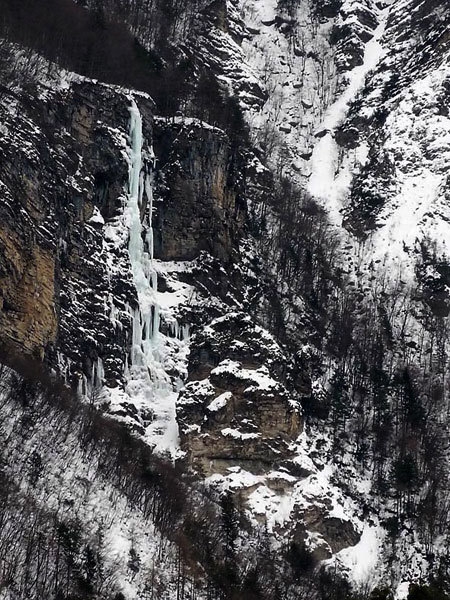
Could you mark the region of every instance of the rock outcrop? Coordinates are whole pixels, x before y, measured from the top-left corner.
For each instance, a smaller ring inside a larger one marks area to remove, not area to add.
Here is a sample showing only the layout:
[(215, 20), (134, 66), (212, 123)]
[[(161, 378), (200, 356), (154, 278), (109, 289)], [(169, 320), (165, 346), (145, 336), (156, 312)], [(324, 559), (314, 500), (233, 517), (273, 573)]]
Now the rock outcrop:
[(53, 254), (49, 249), (32, 242), (25, 248), (19, 233), (10, 228), (6, 222), (0, 232), (0, 253), (1, 257), (0, 286), (0, 326), (2, 333), (2, 340), (10, 345), (12, 350), (17, 353), (22, 352), (29, 353), (37, 358), (43, 358), (45, 348), (54, 343), (57, 335), (57, 321), (54, 302), (55, 292), (55, 263)]
[(180, 426), (181, 446), (187, 452), (190, 463), (205, 473), (224, 472), (230, 467), (244, 464), (251, 472), (263, 472), (291, 455), (290, 445), (296, 440), (302, 429), (301, 409), (298, 394), (287, 389), (283, 383), (286, 379), (287, 361), (281, 349), (272, 337), (254, 324), (249, 317), (238, 313), (232, 313), (215, 320), (197, 334), (193, 342), (188, 368), (188, 382), (182, 392), (177, 404), (177, 415)]
[(237, 246), (243, 231), (246, 213), (245, 203), (241, 197), (236, 175), (238, 159), (231, 154), (229, 137), (222, 131), (196, 119), (177, 117), (172, 119), (157, 119), (155, 123), (154, 148), (157, 159), (157, 182), (158, 198), (154, 220), (155, 238), (154, 256), (162, 260), (194, 260), (203, 250), (226, 263)]

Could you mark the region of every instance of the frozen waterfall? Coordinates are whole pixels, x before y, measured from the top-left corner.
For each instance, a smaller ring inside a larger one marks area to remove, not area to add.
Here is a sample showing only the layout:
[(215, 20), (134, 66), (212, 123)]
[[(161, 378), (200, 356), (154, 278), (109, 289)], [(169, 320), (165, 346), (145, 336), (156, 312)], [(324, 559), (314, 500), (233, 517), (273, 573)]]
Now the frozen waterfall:
[[(127, 374), (126, 392), (131, 402), (139, 411), (145, 423), (145, 438), (160, 451), (167, 451), (174, 455), (178, 447), (178, 429), (175, 417), (175, 403), (182, 381), (178, 376), (173, 377), (174, 364), (186, 362), (188, 343), (188, 331), (185, 325), (181, 328), (171, 312), (180, 301), (174, 302), (173, 293), (158, 292), (157, 262), (161, 273), (164, 268), (164, 263), (154, 260), (152, 219), (153, 207), (153, 174), (155, 159), (152, 149), (146, 147), (143, 137), (142, 116), (133, 97), (130, 108), (129, 151), (129, 175), (127, 199), (125, 214), (129, 230), (129, 243), (128, 247), (134, 285), (137, 293), (138, 305), (132, 312), (133, 326), (132, 349)], [(160, 331), (160, 311), (164, 311), (166, 323), (165, 332)]]
[[(157, 275), (153, 265), (153, 237), (152, 222), (153, 200), (151, 179), (154, 160), (153, 153), (148, 153), (144, 158), (143, 151), (142, 122), (141, 114), (133, 98), (130, 110), (130, 147), (131, 151), (129, 171), (128, 198), (128, 209), (130, 218), (129, 231), (129, 252), (134, 284), (138, 295), (139, 308), (134, 311), (133, 318), (133, 345), (131, 361), (131, 365), (146, 365), (150, 356), (154, 359), (155, 344), (152, 343), (158, 335), (159, 327), (159, 307), (157, 299)], [(149, 219), (145, 237), (145, 243), (142, 235), (144, 228), (142, 220), (142, 214)]]

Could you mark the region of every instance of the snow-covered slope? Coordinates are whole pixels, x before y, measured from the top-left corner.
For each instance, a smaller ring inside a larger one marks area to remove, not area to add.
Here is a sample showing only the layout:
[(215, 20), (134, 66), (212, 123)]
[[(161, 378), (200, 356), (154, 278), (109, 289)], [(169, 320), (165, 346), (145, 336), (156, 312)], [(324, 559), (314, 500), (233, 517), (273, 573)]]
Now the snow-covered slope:
[[(366, 241), (363, 248), (365, 268), (373, 262), (396, 278), (400, 269), (407, 269), (412, 283), (420, 244), (436, 245), (440, 261), (447, 254), (445, 201), (446, 183), (446, 148), (448, 133), (448, 116), (445, 108), (448, 71), (448, 49), (444, 31), (448, 8), (440, 2), (348, 2), (317, 15), (316, 2), (288, 3), (286, 8), (274, 2), (228, 2), (229, 32), (242, 39), (240, 46), (223, 32), (214, 31), (216, 47), (229, 44), (230, 51), (221, 57), (220, 78), (229, 82), (241, 99), (256, 143), (261, 146), (266, 163), (304, 188), (326, 209), (333, 223), (348, 230), (341, 232), (343, 245), (352, 244), (356, 255), (362, 237)], [(256, 80), (264, 99), (254, 102), (245, 84), (253, 85)], [(346, 36), (357, 41), (359, 58), (355, 58)]]

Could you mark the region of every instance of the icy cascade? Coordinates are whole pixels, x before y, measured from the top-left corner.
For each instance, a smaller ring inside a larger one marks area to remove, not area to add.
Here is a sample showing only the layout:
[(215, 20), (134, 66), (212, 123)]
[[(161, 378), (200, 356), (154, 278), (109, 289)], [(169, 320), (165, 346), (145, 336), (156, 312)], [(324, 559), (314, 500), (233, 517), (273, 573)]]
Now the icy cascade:
[(162, 305), (166, 310), (167, 295), (157, 290), (158, 281), (156, 263), (153, 256), (153, 238), (152, 219), (153, 203), (152, 174), (154, 159), (153, 151), (144, 149), (141, 114), (135, 100), (131, 97), (129, 141), (129, 177), (126, 209), (125, 214), (129, 229), (129, 242), (128, 247), (134, 283), (138, 299), (138, 307), (132, 312), (133, 326), (132, 350), (127, 375), (126, 393), (133, 405), (141, 416), (146, 440), (159, 451), (175, 454), (178, 447), (178, 429), (175, 417), (175, 402), (182, 383), (180, 379), (169, 375), (168, 371), (173, 369), (173, 354), (187, 352), (187, 335), (184, 329), (179, 333), (177, 324), (169, 323), (178, 335), (174, 338), (160, 331), (160, 314)]
[[(133, 279), (138, 296), (139, 308), (134, 311), (133, 318), (133, 344), (131, 361), (133, 365), (145, 365), (146, 353), (144, 347), (144, 341), (150, 341), (157, 337), (159, 329), (159, 308), (156, 295), (157, 289), (157, 275), (153, 265), (153, 241), (152, 218), (153, 202), (151, 178), (151, 173), (147, 166), (153, 161), (154, 156), (143, 156), (142, 119), (134, 98), (130, 108), (130, 141), (131, 151), (129, 171), (128, 199), (129, 223), (129, 252), (133, 275)], [(142, 211), (147, 212), (148, 207), (147, 215), (149, 223), (144, 243), (142, 235), (143, 225), (141, 219)]]

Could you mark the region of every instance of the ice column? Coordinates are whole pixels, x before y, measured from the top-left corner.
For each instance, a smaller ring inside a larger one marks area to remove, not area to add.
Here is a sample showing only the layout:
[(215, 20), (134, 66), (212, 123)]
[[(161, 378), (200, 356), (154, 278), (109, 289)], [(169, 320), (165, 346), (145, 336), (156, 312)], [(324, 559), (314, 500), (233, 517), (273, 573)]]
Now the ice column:
[[(134, 282), (138, 295), (139, 307), (133, 312), (133, 341), (132, 364), (139, 365), (146, 365), (143, 346), (143, 340), (147, 342), (157, 337), (159, 329), (159, 307), (157, 301), (157, 275), (153, 265), (153, 237), (152, 220), (153, 200), (151, 164), (153, 160), (153, 155), (148, 154), (144, 156), (143, 147), (142, 120), (140, 112), (133, 98), (130, 109), (130, 151), (128, 197), (129, 227), (129, 252)], [(147, 206), (149, 223), (144, 240), (142, 235), (143, 229), (142, 216)]]

